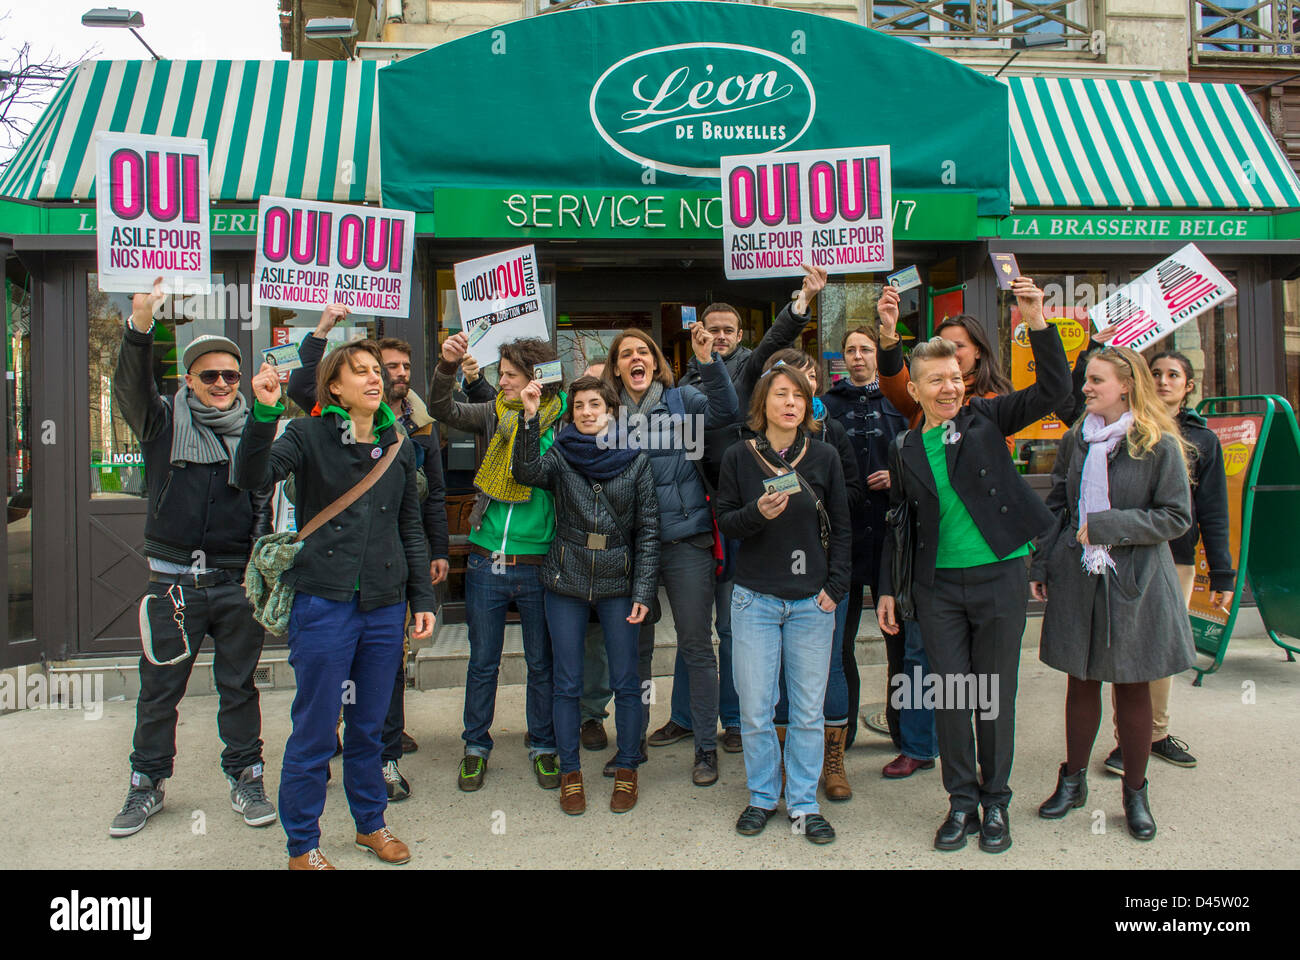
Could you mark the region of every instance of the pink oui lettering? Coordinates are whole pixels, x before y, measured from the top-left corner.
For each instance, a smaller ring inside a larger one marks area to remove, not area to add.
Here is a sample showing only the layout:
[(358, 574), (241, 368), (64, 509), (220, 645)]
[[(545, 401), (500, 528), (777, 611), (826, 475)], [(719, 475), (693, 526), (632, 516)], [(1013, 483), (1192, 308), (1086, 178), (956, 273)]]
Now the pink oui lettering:
[(772, 226), (784, 223), (797, 224), (801, 222), (801, 203), (799, 187), (799, 166), (795, 163), (766, 165), (762, 163), (755, 168), (740, 165), (730, 173), (728, 185), (732, 223), (738, 227), (749, 227), (759, 218), (764, 225)]
[(348, 214), (341, 219), (340, 224), (337, 257), (339, 265), (346, 269), (357, 268), (364, 258), (366, 268), (373, 271), (400, 272), (402, 261), (403, 222), (398, 218), (368, 216), (364, 220), (356, 214)]
[(851, 161), (839, 160), (833, 165), (827, 161), (817, 161), (809, 169), (810, 214), (817, 223), (826, 223), (837, 218), (850, 221), (860, 220), (864, 215), (873, 220), (881, 218), (883, 206), (880, 162), (878, 158), (858, 158)]
[(179, 217), (183, 222), (196, 223), (200, 222), (199, 201), (199, 159), (196, 154), (164, 153), (146, 151), (143, 157), (134, 149), (122, 148), (114, 151), (109, 160), (110, 208), (116, 217), (127, 220), (137, 219), (147, 210), (150, 217), (161, 222), (175, 221)]
[(300, 265), (305, 265), (313, 262), (318, 266), (327, 266), (332, 219), (332, 214), (328, 212), (294, 209), (291, 214), (289, 251), (294, 262)]

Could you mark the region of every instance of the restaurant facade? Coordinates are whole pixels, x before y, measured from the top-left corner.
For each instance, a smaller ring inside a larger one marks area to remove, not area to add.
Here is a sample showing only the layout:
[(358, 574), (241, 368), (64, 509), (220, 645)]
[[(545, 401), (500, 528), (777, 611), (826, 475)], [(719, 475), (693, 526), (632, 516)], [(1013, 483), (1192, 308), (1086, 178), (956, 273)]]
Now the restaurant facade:
[[(570, 378), (600, 358), (616, 331), (634, 325), (651, 330), (679, 372), (690, 354), (681, 329), (681, 308), (722, 300), (740, 307), (749, 342), (755, 342), (799, 280), (726, 280), (717, 168), (725, 155), (890, 144), (896, 268), (916, 264), (925, 284), (904, 294), (903, 324), (909, 337), (926, 336), (946, 313), (978, 316), (1009, 369), (1014, 364), (1016, 316), (993, 276), (988, 253), (1006, 250), (1046, 289), (1057, 316), (1076, 319), (1097, 298), (1191, 241), (1234, 281), (1239, 294), (1172, 337), (1198, 363), (1203, 395), (1300, 391), (1300, 185), (1238, 87), (1178, 83), (1023, 79), (1002, 83), (911, 43), (837, 20), (762, 6), (668, 2), (579, 8), (493, 28), (381, 68), (373, 62), (91, 62), (76, 69), (0, 179), (0, 238), (5, 258), (6, 304), (8, 624), (0, 646), (0, 667), (138, 652), (135, 608), (148, 576), (142, 549), (146, 505), (138, 445), (111, 403), (111, 378), (129, 297), (100, 292), (95, 281), (94, 130), (201, 136), (210, 144), (214, 293), (169, 303), (159, 326), (155, 373), (163, 394), (177, 389), (177, 358), (193, 337), (218, 332), (235, 339), (246, 357), (311, 330), (317, 314), (251, 307), (256, 201), (263, 194), (380, 205), (415, 211), (417, 239), (412, 310), (405, 318), (350, 317), (344, 335), (396, 335), (415, 345), (413, 382), (426, 383), (442, 337), (460, 328), (451, 271), (458, 260), (514, 246), (536, 244), (550, 329)], [(802, 345), (823, 358), (823, 378), (839, 372), (839, 342), (845, 326), (873, 321), (882, 275), (834, 274)], [(1017, 449), (1022, 468), (1044, 485), (1053, 434), (1039, 429)]]

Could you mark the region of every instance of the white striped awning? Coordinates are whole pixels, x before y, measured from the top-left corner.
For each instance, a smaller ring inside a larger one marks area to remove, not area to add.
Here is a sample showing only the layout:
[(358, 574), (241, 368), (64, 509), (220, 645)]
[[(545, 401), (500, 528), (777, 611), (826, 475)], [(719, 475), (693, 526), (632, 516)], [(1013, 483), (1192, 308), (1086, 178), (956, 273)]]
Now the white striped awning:
[(1011, 200), (1015, 207), (1279, 209), (1300, 207), (1300, 182), (1251, 102), (1237, 84), (1054, 78), (1010, 78), (1011, 162)]
[(93, 134), (99, 130), (203, 138), (209, 143), (210, 194), (213, 201), (255, 201), (262, 195), (347, 202), (380, 199), (376, 63), (371, 61), (166, 61), (136, 60), (84, 62), (68, 77), (0, 178), (0, 196), (32, 200), (82, 200), (94, 196), (95, 160)]

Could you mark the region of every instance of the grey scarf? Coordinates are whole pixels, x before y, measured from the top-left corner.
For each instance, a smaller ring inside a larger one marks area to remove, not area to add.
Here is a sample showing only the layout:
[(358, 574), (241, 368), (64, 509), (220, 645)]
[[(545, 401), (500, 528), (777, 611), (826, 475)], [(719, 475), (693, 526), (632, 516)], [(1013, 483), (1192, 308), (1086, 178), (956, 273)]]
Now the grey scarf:
[(204, 405), (192, 394), (187, 386), (182, 385), (176, 393), (173, 404), (173, 439), (170, 461), (173, 466), (185, 467), (188, 463), (203, 464), (230, 462), (228, 482), (231, 486), (237, 486), (234, 474), (234, 460), (248, 414), (247, 402), (241, 393), (235, 393), (235, 403), (225, 411)]
[(624, 405), (629, 408), (629, 414), (639, 413), (648, 414), (661, 400), (664, 387), (660, 381), (653, 379), (639, 402), (633, 401), (630, 394), (624, 386), (621, 390), (621, 399)]

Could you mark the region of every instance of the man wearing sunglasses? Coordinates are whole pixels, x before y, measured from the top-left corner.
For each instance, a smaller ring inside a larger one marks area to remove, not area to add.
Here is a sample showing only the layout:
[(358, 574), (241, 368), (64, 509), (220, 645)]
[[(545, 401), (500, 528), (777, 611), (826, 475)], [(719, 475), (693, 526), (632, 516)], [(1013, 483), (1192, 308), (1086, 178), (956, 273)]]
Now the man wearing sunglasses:
[(231, 787), (231, 806), (251, 826), (267, 826), (276, 820), (276, 810), (264, 791), (259, 695), (253, 679), (265, 636), (244, 595), (243, 575), (254, 539), (271, 531), (271, 488), (252, 493), (239, 490), (231, 469), (249, 410), (241, 391), (240, 353), (236, 343), (222, 336), (199, 336), (183, 350), (184, 383), (172, 398), (161, 397), (154, 376), (154, 312), (164, 299), (159, 279), (150, 294), (135, 294), (113, 381), (112, 401), (141, 444), (148, 499), (144, 548), (151, 574), (141, 618), (143, 655), (128, 795), (108, 831), (113, 838), (133, 835), (162, 807), (164, 782), (173, 772), (177, 710), (205, 634), (214, 638), (213, 674), (219, 696), (218, 730), (225, 747), (220, 761)]

